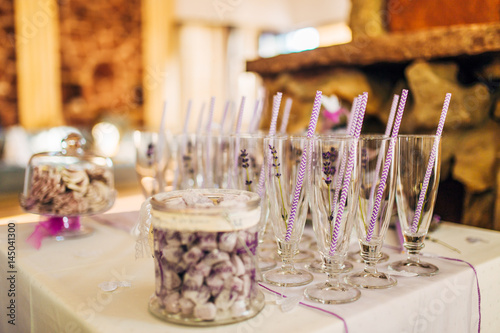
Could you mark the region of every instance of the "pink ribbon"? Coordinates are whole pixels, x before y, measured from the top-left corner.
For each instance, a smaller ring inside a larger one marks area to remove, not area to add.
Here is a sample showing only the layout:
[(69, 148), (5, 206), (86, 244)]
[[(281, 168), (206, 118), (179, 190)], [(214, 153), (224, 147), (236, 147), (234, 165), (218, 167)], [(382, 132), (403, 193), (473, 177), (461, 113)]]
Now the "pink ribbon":
[(55, 236), (61, 234), (61, 231), (66, 230), (72, 231), (80, 229), (80, 216), (72, 217), (57, 217), (51, 216), (46, 220), (39, 222), (36, 227), (32, 234), (28, 237), (27, 242), (38, 250), (41, 246), (42, 240), (46, 237), (51, 236)]

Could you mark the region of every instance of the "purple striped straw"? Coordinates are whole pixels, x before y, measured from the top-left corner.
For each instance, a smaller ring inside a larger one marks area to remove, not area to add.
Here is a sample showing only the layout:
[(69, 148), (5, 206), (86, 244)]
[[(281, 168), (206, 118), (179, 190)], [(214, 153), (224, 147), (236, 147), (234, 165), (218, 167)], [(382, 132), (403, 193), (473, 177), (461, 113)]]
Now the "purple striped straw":
[(228, 99), (225, 104), (225, 105), (222, 118), (221, 121), (220, 130), (221, 134), (224, 133), (225, 133), (224, 128), (225, 123), (227, 118), (230, 104), (230, 102)]
[[(394, 95), (386, 128), (384, 135), (386, 136), (390, 136), (393, 125), (394, 119), (398, 105), (399, 95), (395, 94), (397, 95)], [(383, 155), (379, 153), (378, 157), (375, 171), (374, 175), (379, 175)], [(370, 198), (370, 205), (372, 201), (372, 198), (374, 198), (377, 179), (378, 178), (374, 177), (372, 187), (371, 185)], [(384, 141), (381, 149), (385, 148), (385, 141)], [(373, 207), (370, 207), (369, 211), (371, 211)]]
[[(347, 128), (347, 134), (354, 137), (355, 125), (362, 106), (361, 99), (361, 95), (357, 96), (359, 97), (354, 98), (352, 106), (351, 113), (348, 123)], [(335, 188), (334, 194), (331, 199), (332, 208), (332, 212), (336, 212), (336, 206), (337, 202), (336, 198), (338, 198), (340, 190), (342, 186), (342, 182), (346, 164), (347, 162), (347, 154), (343, 154), (343, 156), (340, 165), (339, 171), (337, 174), (337, 180)]]
[(203, 102), (199, 115), (196, 131), (196, 134), (199, 135), (201, 133), (202, 123), (204, 112), (206, 104), (207, 103)]
[(423, 203), (427, 190), (432, 172), (436, 157), (438, 152), (439, 144), (443, 129), (451, 98), (451, 93), (447, 93), (445, 99), (442, 110), (436, 133), (436, 137), (432, 148), (423, 182), (414, 216), (412, 221), (411, 232), (414, 233), (418, 230), (418, 223), (423, 207)]
[[(271, 122), (269, 132), (269, 136), (274, 136), (276, 133), (276, 126), (282, 97), (282, 93), (278, 92), (273, 98), (273, 105)], [(264, 194), (265, 174), (265, 169), (263, 164), (260, 171), (259, 180), (257, 191), (258, 195), (263, 199)], [(264, 151), (268, 151), (265, 148)]]
[[(338, 240), (341, 223), (349, 188), (356, 155), (357, 155), (357, 141), (360, 135), (367, 103), (368, 93), (366, 92), (361, 96), (361, 100), (356, 104), (361, 104), (356, 116), (356, 122), (351, 125), (351, 129), (355, 128), (354, 134), (355, 142), (352, 143), (349, 152), (349, 156), (345, 173), (342, 190), (340, 195), (338, 211), (337, 211), (333, 233), (329, 253), (330, 255), (334, 255)], [(340, 173), (337, 177), (343, 177)]]
[(244, 95), (241, 100), (240, 105), (237, 121), (236, 126), (235, 133), (238, 134), (241, 132), (242, 121), (243, 117), (244, 109), (246, 98)]
[(386, 159), (384, 165), (381, 176), (380, 182), (378, 186), (377, 193), (373, 207), (371, 211), (371, 216), (367, 234), (366, 239), (367, 242), (370, 242), (372, 238), (377, 217), (379, 213), (381, 203), (384, 190), (385, 190), (387, 179), (392, 162), (393, 154), (404, 110), (408, 94), (408, 90), (403, 89), (399, 106), (395, 121), (391, 139), (387, 153)]
[[(287, 225), (287, 230), (285, 238), (285, 241), (290, 241), (291, 236), (294, 222), (296, 216), (298, 203), (305, 173), (306, 169), (307, 159), (307, 155), (311, 153), (307, 151), (310, 147), (306, 145), (304, 148), (299, 167), (295, 189), (289, 217)], [(320, 111), (322, 92), (317, 90), (316, 94), (307, 133), (307, 138), (311, 139), (313, 137), (317, 123)]]
[(283, 117), (280, 125), (280, 129), (279, 133), (281, 134), (285, 134), (286, 132), (287, 126), (292, 105), (293, 100), (289, 97), (288, 97), (285, 104)]
[(207, 134), (211, 134), (213, 116), (214, 112), (215, 101), (215, 97), (213, 96), (212, 96), (210, 101), (208, 118), (207, 121), (206, 126), (206, 130)]

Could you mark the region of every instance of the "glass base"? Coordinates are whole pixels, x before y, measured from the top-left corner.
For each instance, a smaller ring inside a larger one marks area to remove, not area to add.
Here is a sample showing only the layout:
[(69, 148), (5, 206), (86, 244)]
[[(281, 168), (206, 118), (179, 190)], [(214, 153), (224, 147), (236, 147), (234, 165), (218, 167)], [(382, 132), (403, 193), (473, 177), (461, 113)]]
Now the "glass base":
[(76, 229), (65, 229), (61, 230), (61, 232), (56, 235), (54, 235), (54, 238), (58, 241), (60, 241), (85, 237), (89, 236), (93, 234), (95, 230), (91, 227), (83, 225), (80, 225), (80, 228)]
[(341, 283), (337, 286), (327, 283), (320, 283), (307, 287), (304, 292), (305, 296), (310, 300), (324, 304), (336, 304), (347, 303), (355, 301), (360, 298), (361, 292), (357, 289), (351, 286)]
[(252, 318), (258, 314), (263, 308), (265, 304), (265, 298), (263, 294), (259, 289), (256, 294), (252, 299), (251, 303), (247, 305), (247, 310), (234, 318), (229, 310), (225, 311), (218, 310), (214, 320), (204, 320), (196, 318), (192, 315), (173, 314), (169, 313), (160, 305), (158, 299), (154, 294), (149, 301), (149, 310), (152, 314), (161, 319), (168, 322), (190, 326), (201, 326), (205, 327), (223, 325), (235, 323)]
[[(361, 252), (359, 251), (355, 252), (349, 252), (347, 256), (348, 260), (353, 261), (359, 263), (364, 263), (364, 261), (361, 256)], [(381, 252), (381, 257), (378, 262), (379, 263), (386, 262), (389, 260), (389, 256), (387, 253)]]
[[(314, 273), (324, 273), (321, 260), (315, 260), (309, 264), (305, 265), (305, 268), (310, 271)], [(342, 266), (342, 271), (340, 272), (341, 274), (350, 272), (352, 270), (353, 266), (351, 263), (346, 261)]]
[(432, 264), (425, 262), (420, 261), (416, 262), (407, 260), (398, 261), (390, 264), (389, 269), (396, 271), (401, 271), (405, 272), (414, 273), (420, 276), (429, 276), (436, 275), (439, 271), (438, 267)]
[(362, 271), (357, 273), (354, 273), (346, 277), (346, 282), (353, 286), (354, 286), (366, 289), (384, 289), (392, 287), (397, 284), (397, 280), (386, 274), (381, 272), (369, 273), (371, 272)]
[(308, 284), (313, 281), (313, 275), (305, 270), (301, 269), (296, 269), (286, 270), (282, 268), (278, 268), (265, 272), (263, 275), (264, 282), (278, 286), (285, 287), (291, 287), (302, 286)]
[(273, 259), (263, 257), (259, 255), (258, 258), (258, 266), (261, 272), (262, 271), (267, 271), (276, 267), (277, 264), (276, 261), (272, 260)]

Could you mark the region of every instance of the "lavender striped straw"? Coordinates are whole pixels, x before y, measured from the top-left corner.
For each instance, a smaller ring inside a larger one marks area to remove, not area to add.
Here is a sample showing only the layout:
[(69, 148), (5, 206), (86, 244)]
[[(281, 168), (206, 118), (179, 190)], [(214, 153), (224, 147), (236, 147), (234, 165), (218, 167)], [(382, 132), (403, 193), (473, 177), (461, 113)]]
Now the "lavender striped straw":
[[(271, 122), (268, 136), (274, 136), (276, 133), (276, 126), (282, 97), (282, 93), (278, 92), (273, 98), (273, 105)], [(257, 191), (258, 195), (263, 199), (264, 194), (265, 172), (264, 164), (263, 164), (260, 171), (259, 180)], [(265, 148), (264, 151), (268, 151)]]
[[(361, 104), (356, 116), (355, 123), (352, 123), (351, 128), (355, 127), (354, 136), (356, 141), (352, 143), (349, 151), (349, 155), (346, 172), (344, 179), (342, 190), (340, 195), (338, 211), (336, 215), (335, 223), (329, 253), (330, 255), (334, 255), (336, 249), (342, 217), (344, 210), (353, 169), (356, 155), (357, 155), (357, 141), (359, 138), (366, 108), (367, 102), (368, 94), (366, 91), (361, 97), (361, 101), (359, 101), (355, 104)], [(339, 177), (343, 176), (339, 174)]]
[[(354, 136), (355, 129), (357, 121), (358, 116), (362, 107), (362, 95), (357, 96), (359, 97), (354, 98), (351, 110), (351, 114), (347, 126), (347, 135)], [(332, 212), (336, 212), (336, 208), (337, 202), (336, 198), (338, 198), (342, 185), (343, 176), (345, 171), (345, 167), (347, 162), (347, 154), (343, 154), (343, 156), (340, 165), (339, 171), (337, 175), (337, 180), (335, 188), (334, 194), (331, 198)]]
[(258, 126), (258, 122), (259, 104), (259, 100), (256, 100), (254, 108), (254, 110), (251, 122), (250, 123), (248, 132), (251, 133), (253, 133), (255, 128)]
[(445, 99), (442, 110), (436, 133), (436, 137), (432, 149), (424, 178), (417, 205), (413, 219), (411, 228), (411, 232), (414, 233), (418, 230), (418, 223), (423, 207), (423, 203), (427, 190), (432, 172), (436, 157), (438, 152), (439, 144), (441, 136), (449, 106), (451, 97), (451, 93), (447, 93)]
[[(399, 95), (394, 95), (386, 128), (384, 135), (386, 136), (390, 136), (393, 125), (394, 119), (398, 105)], [(371, 204), (371, 199), (374, 198), (377, 178), (375, 177), (374, 176), (372, 187), (371, 185), (370, 198), (370, 206)], [(377, 161), (375, 172), (374, 174), (377, 175), (379, 174), (383, 155), (379, 154)], [(385, 148), (385, 140), (382, 147)], [(371, 211), (373, 207), (370, 207), (370, 211)]]
[(292, 105), (293, 100), (289, 97), (288, 97), (285, 104), (283, 116), (280, 126), (280, 130), (279, 133), (281, 134), (285, 134), (286, 132), (287, 126)]
[(367, 243), (371, 241), (373, 234), (377, 216), (379, 212), (383, 194), (385, 188), (390, 167), (392, 162), (393, 154), (404, 110), (408, 94), (408, 90), (403, 89), (399, 106), (395, 121), (394, 127), (386, 158), (382, 172), (380, 182), (378, 186), (377, 193), (373, 207), (371, 212), (371, 216), (366, 239)]
[[(297, 207), (299, 199), (305, 173), (306, 169), (307, 159), (307, 155), (311, 153), (308, 150), (307, 144), (304, 148), (299, 167), (295, 189), (289, 217), (287, 225), (287, 230), (285, 238), (285, 241), (290, 241), (292, 231), (297, 211)], [(320, 111), (322, 92), (317, 90), (313, 106), (312, 114), (310, 120), (307, 133), (307, 138), (312, 138), (314, 134), (318, 119)]]
[(221, 120), (220, 131), (221, 134), (225, 133), (224, 128), (228, 113), (230, 104), (230, 102), (228, 99), (225, 104), (225, 105), (222, 118)]

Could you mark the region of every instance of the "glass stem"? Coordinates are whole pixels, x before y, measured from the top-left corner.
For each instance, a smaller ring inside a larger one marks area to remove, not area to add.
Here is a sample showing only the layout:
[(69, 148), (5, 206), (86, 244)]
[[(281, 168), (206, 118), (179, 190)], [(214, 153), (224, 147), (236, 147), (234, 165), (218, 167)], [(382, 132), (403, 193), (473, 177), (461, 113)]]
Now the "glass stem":
[(419, 253), (424, 246), (424, 244), (422, 243), (405, 243), (404, 246), (406, 248), (407, 252), (407, 258), (409, 262), (417, 264), (421, 262), (420, 261)]
[(293, 271), (294, 269), (293, 261), (289, 258), (282, 258), (282, 267), (281, 265), (282, 270), (287, 271)]
[(364, 270), (365, 272), (370, 274), (374, 274), (378, 273), (376, 267), (376, 265), (377, 261), (371, 260), (367, 260), (366, 262), (365, 260), (365, 265)]
[(339, 274), (335, 273), (327, 272), (327, 279), (325, 283), (330, 287), (340, 288)]

